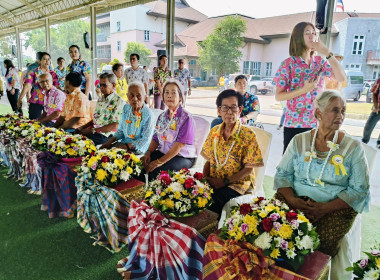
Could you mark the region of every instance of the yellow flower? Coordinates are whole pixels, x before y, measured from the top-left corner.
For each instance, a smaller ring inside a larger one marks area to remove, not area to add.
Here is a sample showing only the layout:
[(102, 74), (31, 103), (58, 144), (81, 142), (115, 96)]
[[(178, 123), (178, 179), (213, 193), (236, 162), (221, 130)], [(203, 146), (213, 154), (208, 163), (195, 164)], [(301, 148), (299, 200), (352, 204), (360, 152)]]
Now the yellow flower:
[(148, 198), (154, 194), (154, 192), (150, 190), (146, 192), (145, 197), (146, 198)]
[(276, 248), (271, 252), (270, 256), (272, 259), (276, 259), (280, 256), (280, 252), (278, 248)]
[(116, 166), (117, 165), (119, 169), (123, 169), (124, 165), (125, 165), (125, 161), (121, 159), (116, 159), (115, 162)]
[(133, 169), (132, 168), (128, 166), (127, 168), (127, 172), (130, 174), (134, 173), (133, 172)]
[(266, 217), (268, 213), (264, 212), (266, 211), (261, 211), (259, 214), (259, 215), (261, 218), (265, 218)]
[(90, 145), (90, 149), (94, 151), (96, 151), (96, 147), (94, 145)]
[(178, 180), (179, 179), (181, 178), (181, 174), (179, 173), (178, 173), (174, 175), (174, 178)]
[(243, 223), (249, 224), (248, 225), (249, 227), (247, 232), (246, 234), (254, 233), (252, 234), (257, 235), (259, 234), (259, 233), (257, 229), (257, 221), (256, 217), (249, 215), (245, 215), (243, 219)]
[(140, 162), (140, 159), (134, 154), (130, 154), (130, 159), (131, 157), (132, 161), (136, 163)]
[(197, 204), (199, 208), (204, 208), (206, 205), (208, 201), (207, 199), (202, 197), (198, 197), (198, 202)]
[(282, 210), (277, 213), (279, 213), (281, 217), (285, 217), (286, 215), (285, 211), (282, 211)]
[(292, 249), (294, 246), (294, 244), (291, 240), (288, 244), (288, 249)]
[(172, 187), (168, 187), (166, 190), (166, 192), (172, 192)]
[(179, 199), (181, 197), (181, 193), (177, 191), (177, 192), (174, 193), (174, 197), (175, 199)]
[(59, 136), (59, 135), (63, 135), (63, 132), (59, 130), (58, 130), (54, 133)]
[(71, 156), (75, 155), (78, 153), (76, 151), (71, 148), (70, 147), (67, 151), (67, 153)]
[(310, 221), (303, 215), (299, 214), (298, 216), (298, 220), (300, 220), (300, 221), (308, 223)]
[(201, 194), (205, 193), (204, 192), (204, 189), (201, 187), (198, 188), (198, 193)]
[(376, 260), (376, 265), (380, 270), (380, 258), (379, 256)]
[(61, 150), (58, 149), (58, 151), (57, 149), (55, 153), (58, 155), (62, 154), (61, 153)]
[(96, 173), (96, 177), (99, 181), (103, 181), (107, 175), (107, 172), (106, 171), (102, 169), (98, 169)]
[(279, 231), (279, 235), (283, 238), (285, 239), (289, 239), (291, 236), (293, 232), (293, 231), (290, 225), (288, 224), (282, 224), (282, 225)]
[(117, 180), (117, 176), (113, 175), (111, 178), (111, 182), (116, 182)]
[(94, 165), (94, 163), (98, 161), (97, 157), (92, 156), (89, 160), (88, 162), (88, 166), (90, 166), (90, 167)]
[(178, 178), (178, 182), (181, 184), (184, 184), (185, 183), (185, 179), (181, 178), (179, 180)]
[(239, 230), (234, 239), (237, 241), (241, 240), (243, 237), (244, 233), (240, 230)]
[(182, 194), (186, 196), (188, 196), (188, 194), (187, 190), (183, 190), (185, 191), (182, 191)]
[(164, 205), (169, 208), (174, 209), (174, 201), (173, 201), (170, 199), (166, 199)]
[(278, 236), (279, 234), (279, 232), (275, 230), (274, 226), (269, 233), (271, 236)]
[(112, 174), (114, 175), (118, 175), (119, 174), (119, 170), (115, 169)]
[(160, 195), (162, 197), (163, 197), (167, 194), (165, 192), (161, 192)]

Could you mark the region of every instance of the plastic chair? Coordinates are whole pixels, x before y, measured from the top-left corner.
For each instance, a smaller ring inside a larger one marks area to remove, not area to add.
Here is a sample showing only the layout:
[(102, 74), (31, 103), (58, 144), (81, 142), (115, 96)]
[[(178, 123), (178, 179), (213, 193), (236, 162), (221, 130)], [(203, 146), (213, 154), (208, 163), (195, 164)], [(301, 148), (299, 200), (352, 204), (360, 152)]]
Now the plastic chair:
[(193, 166), (190, 170), (192, 173), (195, 172), (203, 172), (204, 160), (204, 159), (200, 154), (201, 151), (204, 143), (209, 133), (210, 127), (210, 123), (204, 118), (200, 116), (194, 116), (193, 114), (193, 119), (195, 124), (194, 127), (195, 136), (194, 143), (196, 150), (197, 158)]
[[(361, 243), (361, 221), (362, 219), (361, 214), (358, 214), (350, 230), (342, 239), (340, 243), (340, 248), (337, 255), (332, 259), (331, 270), (331, 279), (348, 280), (352, 280), (352, 272), (345, 271), (345, 268), (352, 266), (352, 263), (360, 259)], [(370, 176), (375, 162), (377, 150), (369, 145), (362, 143), (367, 161), (369, 170), (369, 174)]]
[(154, 123), (156, 126), (156, 122), (157, 120), (159, 115), (163, 112), (164, 112), (164, 111), (160, 109), (156, 109), (153, 108), (149, 109), (153, 112), (155, 119), (154, 118)]
[(238, 204), (249, 203), (253, 200), (254, 197), (261, 196), (265, 196), (263, 186), (263, 182), (265, 175), (265, 171), (266, 165), (269, 155), (270, 147), (272, 136), (272, 134), (262, 129), (255, 127), (250, 128), (255, 132), (257, 141), (259, 145), (262, 154), (264, 165), (263, 167), (254, 167), (255, 177), (255, 187), (248, 190), (246, 194), (232, 199), (225, 204), (222, 210), (221, 216), (219, 221), (218, 228), (222, 227), (224, 221), (229, 214), (232, 206), (237, 206)]

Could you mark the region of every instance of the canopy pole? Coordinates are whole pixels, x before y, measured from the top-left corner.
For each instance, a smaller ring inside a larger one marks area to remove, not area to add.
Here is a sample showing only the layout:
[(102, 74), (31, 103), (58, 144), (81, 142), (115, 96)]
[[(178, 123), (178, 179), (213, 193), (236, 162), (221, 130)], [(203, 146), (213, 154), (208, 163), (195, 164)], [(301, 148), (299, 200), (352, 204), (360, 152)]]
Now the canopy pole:
[(97, 99), (97, 97), (95, 89), (95, 82), (97, 78), (97, 52), (96, 31), (96, 7), (92, 6), (90, 8), (91, 34), (91, 60), (92, 64), (91, 66), (92, 70), (91, 89), (93, 99)]
[(50, 41), (51, 43), (50, 36), (50, 27), (49, 18), (46, 18), (45, 21), (45, 33), (46, 49), (46, 53), (47, 51), (50, 55)]
[(167, 3), (167, 20), (166, 18), (167, 23), (166, 42), (166, 47), (168, 59), (169, 60), (168, 67), (169, 69), (173, 70), (174, 62), (174, 31), (175, 11), (175, 0), (168, 0)]
[(19, 28), (17, 27), (15, 27), (16, 31), (16, 41), (17, 55), (18, 67), (21, 71), (22, 69), (22, 52), (21, 48), (20, 35)]
[(321, 34), (320, 37), (321, 41), (329, 48), (331, 36), (332, 23), (335, 0), (328, 0), (327, 7), (326, 17), (325, 22), (327, 30), (327, 33), (325, 34)]

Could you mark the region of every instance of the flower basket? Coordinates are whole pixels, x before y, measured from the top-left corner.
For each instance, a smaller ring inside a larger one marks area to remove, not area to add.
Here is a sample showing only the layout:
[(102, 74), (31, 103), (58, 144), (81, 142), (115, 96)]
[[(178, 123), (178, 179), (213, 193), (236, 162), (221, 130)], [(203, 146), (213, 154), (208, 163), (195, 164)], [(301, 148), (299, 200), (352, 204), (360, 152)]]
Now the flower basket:
[(64, 158), (74, 158), (83, 157), (88, 155), (93, 152), (96, 152), (96, 148), (92, 140), (90, 140), (84, 136), (80, 135), (61, 135), (63, 136), (56, 137), (54, 142), (51, 145), (48, 150), (53, 153), (56, 157), (61, 159)]
[(141, 160), (134, 154), (122, 149), (114, 148), (110, 150), (104, 149), (92, 153), (84, 158), (80, 170), (81, 173), (89, 173), (99, 182), (103, 185), (106, 186), (112, 187), (129, 180), (133, 176), (139, 176), (143, 168)]
[(37, 131), (32, 138), (31, 142), (33, 147), (38, 150), (41, 151), (45, 151), (50, 149), (53, 143), (59, 140), (62, 136), (66, 135), (66, 133), (61, 129), (51, 128), (47, 127), (43, 127)]
[(263, 197), (259, 197), (249, 204), (244, 204), (232, 208), (231, 215), (225, 221), (220, 236), (226, 240), (230, 239), (238, 241), (246, 241), (263, 250), (265, 256), (268, 256), (277, 262), (276, 264), (292, 271), (297, 271), (304, 261), (304, 257), (308, 255), (318, 248), (320, 241), (314, 227), (306, 217), (298, 210), (289, 209), (288, 205), (278, 200), (267, 200)]
[(380, 278), (380, 244), (371, 249), (371, 252), (364, 252), (364, 253), (367, 257), (357, 261), (357, 262), (353, 263), (353, 266), (346, 269), (348, 271), (352, 271), (355, 276), (354, 280), (358, 279), (373, 280), (379, 280)]
[(82, 161), (83, 157), (79, 157), (75, 158), (64, 158), (60, 159), (63, 161), (61, 162), (72, 164), (78, 164), (82, 163)]
[(150, 182), (146, 188), (144, 198), (147, 203), (163, 213), (173, 217), (187, 217), (195, 215), (199, 213), (211, 205), (213, 189), (208, 185), (202, 173), (195, 173), (193, 176), (188, 169), (183, 169), (178, 172), (171, 172), (161, 171), (156, 180)]
[(8, 114), (4, 115), (0, 115), (0, 130), (5, 130), (5, 131), (10, 127), (12, 126), (15, 121), (25, 119), (27, 119), (22, 116), (17, 114)]

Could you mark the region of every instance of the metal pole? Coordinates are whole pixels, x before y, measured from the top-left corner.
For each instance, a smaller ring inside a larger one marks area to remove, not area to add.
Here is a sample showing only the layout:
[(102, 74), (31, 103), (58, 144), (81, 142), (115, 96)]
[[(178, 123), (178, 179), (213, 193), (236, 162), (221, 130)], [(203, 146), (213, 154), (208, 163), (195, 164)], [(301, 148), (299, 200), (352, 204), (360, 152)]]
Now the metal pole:
[(169, 63), (168, 65), (169, 69), (173, 70), (174, 62), (174, 31), (175, 11), (175, 0), (168, 0), (167, 3), (167, 22), (166, 43), (166, 47)]
[(331, 35), (332, 24), (333, 14), (334, 10), (335, 0), (328, 0), (327, 7), (325, 23), (327, 26), (328, 27), (324, 26), (327, 28), (327, 33), (325, 34), (321, 34), (320, 37), (321, 41), (329, 48)]
[(18, 27), (14, 28), (16, 29), (16, 42), (17, 54), (18, 68), (22, 70), (22, 52), (21, 48), (20, 35), (19, 29)]
[(90, 9), (91, 30), (91, 55), (92, 69), (91, 90), (93, 98), (93, 99), (97, 99), (95, 88), (95, 82), (97, 78), (97, 57), (96, 28), (96, 8), (93, 6), (91, 6)]
[(45, 32), (46, 48), (46, 52), (50, 53), (50, 27), (49, 18), (46, 18), (45, 21)]

